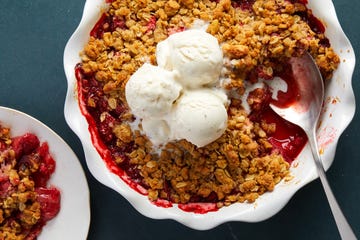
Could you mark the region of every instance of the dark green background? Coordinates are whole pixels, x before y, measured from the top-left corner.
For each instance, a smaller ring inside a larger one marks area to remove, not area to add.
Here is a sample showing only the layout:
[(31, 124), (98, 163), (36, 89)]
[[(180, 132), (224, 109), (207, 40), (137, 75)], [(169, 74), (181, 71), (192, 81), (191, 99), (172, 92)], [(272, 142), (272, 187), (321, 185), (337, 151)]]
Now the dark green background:
[[(91, 222), (88, 239), (189, 239), (307, 239), (340, 239), (319, 180), (312, 182), (297, 193), (280, 213), (265, 221), (258, 223), (243, 223), (239, 222), (227, 223), (208, 231), (194, 231), (172, 220), (153, 220), (139, 214), (123, 197), (99, 183), (90, 175), (85, 163), (82, 147), (78, 139), (66, 124), (63, 113), (63, 107), (66, 90), (66, 80), (63, 69), (63, 51), (66, 43), (80, 21), (84, 0), (0, 0), (0, 105), (13, 108), (28, 113), (46, 124), (61, 136), (75, 151), (85, 170), (91, 193)], [(360, 147), (359, 116), (357, 113), (351, 124), (342, 136), (338, 146), (335, 160), (327, 175), (340, 205), (357, 235), (360, 236)], [(360, 2), (356, 0), (334, 0), (340, 22), (353, 45), (356, 55), (360, 56)], [(353, 78), (353, 85), (356, 96), (360, 90), (360, 72), (357, 66)]]

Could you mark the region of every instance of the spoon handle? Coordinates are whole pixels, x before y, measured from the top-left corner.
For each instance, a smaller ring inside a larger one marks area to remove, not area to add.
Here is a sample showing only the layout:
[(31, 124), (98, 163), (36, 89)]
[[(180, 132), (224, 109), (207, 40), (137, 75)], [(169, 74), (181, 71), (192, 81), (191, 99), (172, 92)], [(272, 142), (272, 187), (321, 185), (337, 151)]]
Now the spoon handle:
[(315, 131), (313, 131), (312, 136), (308, 136), (309, 141), (311, 148), (312, 153), (315, 163), (317, 171), (319, 176), (327, 198), (333, 215), (339, 232), (342, 239), (349, 240), (355, 240), (357, 239), (354, 233), (342, 212), (332, 191), (327, 179), (325, 172), (319, 153), (316, 141)]

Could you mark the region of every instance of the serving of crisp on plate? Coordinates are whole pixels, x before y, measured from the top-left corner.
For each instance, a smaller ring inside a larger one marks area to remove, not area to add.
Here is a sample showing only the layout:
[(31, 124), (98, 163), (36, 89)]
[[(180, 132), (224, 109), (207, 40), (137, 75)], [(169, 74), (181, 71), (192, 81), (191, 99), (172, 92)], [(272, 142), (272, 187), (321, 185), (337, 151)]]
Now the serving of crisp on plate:
[[(10, 200), (19, 199), (19, 210), (23, 212), (19, 219), (37, 219), (36, 203), (31, 205), (30, 200), (22, 204), (21, 201), (23, 194), (32, 194), (32, 192), (27, 190), (23, 190), (22, 184), (31, 190), (31, 186), (35, 180), (35, 190), (37, 201), (40, 202), (41, 214), (42, 219), (48, 220), (41, 229), (37, 229), (42, 223), (35, 225), (35, 230), (28, 235), (21, 234), (28, 232), (26, 223), (22, 222), (22, 226), (15, 224), (15, 218), (8, 222), (14, 221), (8, 226), (17, 226), (17, 228), (7, 231), (14, 234), (5, 236), (12, 239), (33, 239), (38, 235), (37, 239), (41, 240), (48, 239), (86, 239), (90, 223), (90, 213), (89, 190), (83, 170), (76, 156), (69, 146), (54, 132), (42, 123), (34, 118), (22, 112), (12, 109), (4, 107), (0, 107), (0, 121), (1, 129), (8, 129), (11, 137), (15, 137), (12, 145), (16, 152), (22, 150), (24, 155), (19, 161), (19, 169), (18, 174), (11, 170), (10, 180), (19, 192), (15, 192), (11, 190), (11, 194), (3, 201), (4, 213), (1, 209), (2, 223), (2, 227), (6, 227), (4, 220), (7, 216), (6, 208), (10, 209), (11, 204)], [(34, 171), (30, 166), (36, 167), (38, 163), (36, 155), (43, 154), (44, 162), (40, 162), (38, 167), (43, 174), (39, 176), (36, 172), (29, 177), (25, 176), (27, 171)], [(42, 143), (31, 155), (29, 150), (34, 139)], [(2, 197), (4, 197), (4, 190), (7, 185), (2, 182)], [(2, 181), (6, 179), (5, 172), (2, 172)], [(2, 160), (6, 153), (2, 151)], [(19, 232), (24, 225), (22, 233)], [(3, 168), (7, 163), (2, 163)], [(18, 183), (14, 182), (18, 177)], [(7, 234), (5, 230), (1, 233)], [(40, 234), (37, 232), (41, 230)]]

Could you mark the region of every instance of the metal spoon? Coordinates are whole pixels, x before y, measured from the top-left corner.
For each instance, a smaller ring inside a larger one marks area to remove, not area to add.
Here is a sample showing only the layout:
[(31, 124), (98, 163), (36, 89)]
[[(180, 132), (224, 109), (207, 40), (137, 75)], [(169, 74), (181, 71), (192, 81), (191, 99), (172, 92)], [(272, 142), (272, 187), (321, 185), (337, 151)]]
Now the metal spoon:
[(271, 103), (270, 106), (273, 110), (283, 118), (301, 127), (305, 132), (308, 138), (316, 168), (322, 184), (338, 229), (340, 234), (341, 238), (346, 240), (357, 239), (355, 235), (343, 214), (336, 200), (326, 177), (324, 168), (320, 157), (316, 139), (316, 130), (321, 110), (324, 97), (324, 89), (323, 80), (318, 68), (312, 57), (307, 52), (301, 57), (291, 58), (290, 61), (295, 80), (297, 81), (299, 89), (298, 99), (291, 105), (285, 108), (280, 108)]

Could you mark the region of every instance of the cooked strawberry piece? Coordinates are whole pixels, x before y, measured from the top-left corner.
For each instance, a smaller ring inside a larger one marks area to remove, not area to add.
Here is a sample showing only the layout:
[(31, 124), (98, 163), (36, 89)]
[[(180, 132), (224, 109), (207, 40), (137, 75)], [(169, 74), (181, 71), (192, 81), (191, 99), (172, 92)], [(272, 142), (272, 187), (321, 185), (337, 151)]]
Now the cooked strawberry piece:
[(106, 114), (105, 117), (105, 119), (99, 123), (99, 131), (102, 137), (105, 142), (109, 142), (113, 140), (114, 136), (112, 129), (115, 123), (116, 119), (109, 114)]
[(12, 186), (8, 177), (2, 177), (0, 180), (0, 198), (4, 198), (8, 196), (9, 194), (10, 188), (11, 190)]
[(47, 143), (45, 141), (36, 151), (37, 153), (40, 157), (39, 169), (35, 174), (34, 172), (33, 178), (36, 184), (36, 186), (45, 187), (47, 182), (49, 179), (51, 175), (55, 170), (56, 164), (55, 160), (52, 157), (49, 152), (49, 148)]
[(157, 20), (155, 16), (152, 16), (149, 21), (147, 25), (147, 31), (151, 31), (155, 30), (156, 26), (156, 22)]
[(42, 220), (44, 221), (48, 221), (55, 217), (58, 213), (60, 210), (60, 192), (58, 189), (54, 188), (46, 188), (40, 187), (35, 190), (37, 193), (37, 200), (40, 204), (41, 208), (41, 212)]
[(240, 8), (245, 11), (245, 10), (249, 11), (252, 10), (252, 7), (255, 1), (256, 0), (233, 0), (232, 3), (233, 7), (236, 8)]
[(40, 142), (36, 135), (29, 133), (27, 133), (22, 136), (16, 137), (12, 140), (12, 144), (11, 145), (15, 153), (16, 158), (19, 159), (24, 155), (31, 154), (29, 153), (33, 152), (37, 147), (38, 149)]
[(7, 148), (7, 144), (3, 143), (5, 142), (0, 142), (0, 151), (2, 151), (6, 149)]
[(109, 16), (105, 13), (103, 13), (103, 14), (93, 28), (90, 33), (90, 36), (100, 39), (101, 38), (105, 32), (112, 32), (116, 30), (118, 28), (122, 29), (126, 29), (126, 25), (124, 20), (122, 18), (115, 16), (114, 17), (110, 16)]
[(126, 25), (125, 20), (117, 16), (114, 16), (112, 19), (111, 23), (110, 21), (111, 26), (110, 24), (111, 28), (110, 31), (114, 31), (118, 28), (122, 29), (126, 29)]

